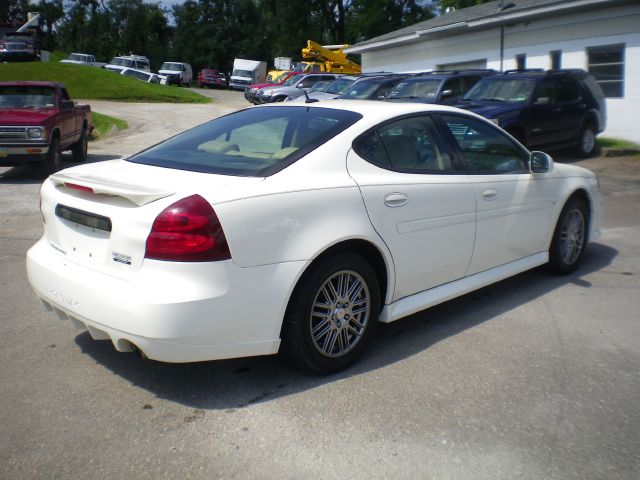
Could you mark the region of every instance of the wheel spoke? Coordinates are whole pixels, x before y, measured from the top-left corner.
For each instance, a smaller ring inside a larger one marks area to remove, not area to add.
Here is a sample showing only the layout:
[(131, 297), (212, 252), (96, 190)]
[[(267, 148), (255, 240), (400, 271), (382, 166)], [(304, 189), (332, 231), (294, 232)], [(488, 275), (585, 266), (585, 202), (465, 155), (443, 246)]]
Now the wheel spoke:
[(365, 312), (369, 309), (369, 307), (368, 303), (360, 307), (352, 309), (352, 313), (355, 315)]
[(337, 337), (338, 349), (340, 351), (344, 351), (346, 348), (348, 344), (344, 342), (343, 334), (342, 336), (343, 331), (338, 331), (336, 337)]
[(331, 330), (331, 323), (329, 319), (325, 319), (317, 324), (313, 329), (311, 333), (314, 339), (314, 340), (318, 341), (327, 334), (327, 332)]
[(364, 287), (364, 286), (360, 281), (356, 280), (355, 280), (349, 289), (346, 294), (346, 298), (353, 303), (354, 299), (357, 299)]
[(322, 291), (325, 296), (326, 300), (330, 303), (334, 303), (336, 302), (338, 298), (338, 294), (332, 282), (328, 281), (324, 286), (322, 290)]
[(317, 316), (325, 317), (326, 316), (330, 316), (332, 308), (332, 305), (330, 304), (325, 303), (321, 302), (315, 302), (313, 306), (312, 313), (312, 315)]

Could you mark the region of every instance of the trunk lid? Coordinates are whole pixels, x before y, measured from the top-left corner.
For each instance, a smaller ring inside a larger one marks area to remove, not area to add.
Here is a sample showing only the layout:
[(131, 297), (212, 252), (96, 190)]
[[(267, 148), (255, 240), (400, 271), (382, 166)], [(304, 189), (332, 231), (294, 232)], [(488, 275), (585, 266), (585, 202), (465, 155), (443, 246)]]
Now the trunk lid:
[(122, 278), (128, 278), (136, 273), (143, 264), (147, 238), (157, 215), (170, 205), (187, 196), (199, 194), (212, 204), (228, 201), (254, 195), (263, 178), (227, 176), (184, 171), (131, 163), (121, 159), (67, 169), (51, 176), (43, 185), (41, 192), (43, 214), (45, 221), (45, 237), (53, 247), (75, 263)]

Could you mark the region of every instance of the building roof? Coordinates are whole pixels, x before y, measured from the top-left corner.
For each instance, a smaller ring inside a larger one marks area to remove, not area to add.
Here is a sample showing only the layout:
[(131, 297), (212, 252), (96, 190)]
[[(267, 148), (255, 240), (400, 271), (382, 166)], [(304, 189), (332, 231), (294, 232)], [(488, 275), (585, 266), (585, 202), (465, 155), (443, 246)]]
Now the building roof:
[(345, 53), (357, 53), (384, 48), (392, 45), (415, 42), (426, 36), (444, 36), (470, 29), (487, 27), (510, 23), (521, 20), (553, 15), (566, 11), (582, 11), (586, 9), (624, 3), (636, 0), (498, 0), (449, 12), (442, 15), (356, 44), (346, 49)]

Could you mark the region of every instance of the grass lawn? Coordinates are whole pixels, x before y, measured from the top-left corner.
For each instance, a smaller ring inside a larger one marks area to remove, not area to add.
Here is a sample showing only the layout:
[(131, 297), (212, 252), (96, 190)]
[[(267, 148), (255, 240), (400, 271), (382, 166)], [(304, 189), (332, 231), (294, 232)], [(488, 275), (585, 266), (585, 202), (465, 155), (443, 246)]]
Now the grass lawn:
[(640, 145), (634, 143), (629, 141), (619, 139), (607, 138), (598, 138), (597, 142), (600, 147), (615, 148), (640, 148)]
[(170, 86), (151, 84), (99, 68), (79, 65), (63, 64), (56, 62), (25, 62), (23, 63), (10, 63), (0, 64), (0, 81), (34, 80), (60, 82), (65, 85), (72, 99), (92, 99), (131, 102), (167, 103), (209, 103), (210, 99), (189, 90), (175, 86)]
[(92, 135), (94, 140), (98, 140), (114, 128), (118, 130), (122, 130), (128, 128), (128, 125), (126, 121), (96, 112), (91, 111), (91, 122), (94, 128)]

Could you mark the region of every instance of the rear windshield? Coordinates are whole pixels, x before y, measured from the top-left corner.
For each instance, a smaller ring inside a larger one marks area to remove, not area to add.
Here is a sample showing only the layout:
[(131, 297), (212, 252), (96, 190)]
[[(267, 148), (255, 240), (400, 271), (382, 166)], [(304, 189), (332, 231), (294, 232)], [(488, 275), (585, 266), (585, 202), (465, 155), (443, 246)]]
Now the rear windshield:
[(510, 78), (486, 78), (482, 80), (468, 91), (463, 100), (493, 101), (501, 101), (515, 103), (522, 103), (529, 102), (532, 98), (536, 82), (534, 79), (514, 78)]
[(406, 80), (399, 83), (392, 89), (387, 98), (396, 99), (403, 99), (424, 98), (431, 99), (435, 98), (439, 87), (442, 82), (442, 79), (415, 79), (413, 80)]
[(383, 79), (368, 79), (357, 82), (352, 85), (341, 94), (338, 98), (343, 99), (368, 99), (376, 92), (378, 88), (386, 79), (382, 78)]
[(319, 107), (298, 106), (252, 108), (234, 113), (203, 124), (129, 158), (131, 162), (190, 171), (240, 176), (269, 176), (281, 170), (327, 141), (360, 119), (361, 115), (353, 112)]
[(178, 63), (164, 62), (166, 63), (163, 63), (160, 69), (163, 70), (176, 71), (180, 71), (184, 70), (182, 64)]
[(132, 63), (131, 60), (117, 57), (111, 59), (110, 64), (119, 66), (130, 67)]

